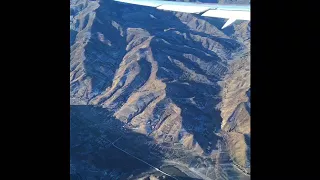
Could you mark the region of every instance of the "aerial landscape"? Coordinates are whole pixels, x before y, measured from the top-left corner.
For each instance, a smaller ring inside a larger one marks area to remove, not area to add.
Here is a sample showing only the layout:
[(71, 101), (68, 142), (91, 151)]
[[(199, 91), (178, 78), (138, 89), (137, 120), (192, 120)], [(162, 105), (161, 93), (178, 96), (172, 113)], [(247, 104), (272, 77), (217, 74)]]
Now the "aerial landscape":
[[(225, 19), (205, 17), (196, 14), (164, 11), (149, 7), (121, 3), (110, 0), (70, 0), (70, 168), (70, 179), (121, 180), (127, 179), (132, 180), (138, 179), (142, 180), (173, 179), (186, 180), (190, 179), (219, 180), (246, 180), (250, 179), (250, 48), (250, 21), (237, 21), (224, 29), (220, 28), (226, 23)], [(249, 0), (176, 0), (178, 1), (227, 4), (249, 4)]]

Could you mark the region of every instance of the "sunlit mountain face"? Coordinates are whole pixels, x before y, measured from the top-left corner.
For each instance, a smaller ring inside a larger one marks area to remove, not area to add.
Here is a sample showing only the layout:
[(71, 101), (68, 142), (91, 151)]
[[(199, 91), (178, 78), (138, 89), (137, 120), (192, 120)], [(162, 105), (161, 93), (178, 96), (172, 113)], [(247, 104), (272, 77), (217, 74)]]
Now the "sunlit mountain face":
[[(70, 4), (70, 102), (71, 106), (70, 125), (70, 167), (71, 179), (236, 179), (250, 179), (250, 22), (238, 21), (224, 29), (220, 29), (227, 20), (200, 16), (195, 14), (162, 11), (152, 8), (118, 3), (111, 0), (92, 1), (88, 0), (72, 0)], [(248, 4), (249, 1), (218, 1), (221, 3)], [(208, 0), (199, 2), (215, 2)]]

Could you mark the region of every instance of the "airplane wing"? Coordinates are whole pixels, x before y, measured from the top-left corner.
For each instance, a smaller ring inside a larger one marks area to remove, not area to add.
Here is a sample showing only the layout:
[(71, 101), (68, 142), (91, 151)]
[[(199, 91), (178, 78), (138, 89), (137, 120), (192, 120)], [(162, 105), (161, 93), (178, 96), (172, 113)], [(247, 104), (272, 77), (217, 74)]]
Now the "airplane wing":
[(202, 16), (221, 18), (228, 19), (222, 28), (223, 29), (231, 24), (237, 20), (245, 20), (250, 21), (250, 5), (228, 5), (213, 3), (207, 3), (185, 2), (165, 1), (163, 0), (114, 0), (118, 2), (133, 4), (152, 7), (156, 8), (160, 10), (171, 11), (190, 13), (200, 14)]

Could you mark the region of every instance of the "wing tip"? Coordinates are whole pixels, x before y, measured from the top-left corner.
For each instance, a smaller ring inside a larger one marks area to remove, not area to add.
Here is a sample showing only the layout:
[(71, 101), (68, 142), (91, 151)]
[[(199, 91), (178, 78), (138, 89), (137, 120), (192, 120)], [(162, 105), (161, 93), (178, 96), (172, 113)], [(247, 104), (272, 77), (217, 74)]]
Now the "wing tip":
[(231, 18), (229, 19), (228, 19), (226, 23), (225, 23), (221, 29), (224, 29), (229, 26), (238, 19)]

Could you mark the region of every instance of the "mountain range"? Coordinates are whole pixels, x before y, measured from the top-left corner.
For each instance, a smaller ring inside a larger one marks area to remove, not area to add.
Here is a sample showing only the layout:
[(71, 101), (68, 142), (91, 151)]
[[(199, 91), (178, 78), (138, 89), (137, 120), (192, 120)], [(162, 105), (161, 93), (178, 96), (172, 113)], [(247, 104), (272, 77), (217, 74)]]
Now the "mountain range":
[[(71, 107), (70, 124), (70, 167), (71, 179), (215, 179), (250, 179), (250, 22), (237, 21), (229, 27), (221, 29), (226, 20), (185, 13), (162, 11), (152, 8), (118, 3), (111, 0), (70, 0), (70, 103)], [(228, 4), (248, 4), (250, 0), (224, 0), (217, 3)], [(214, 2), (209, 0), (202, 0), (201, 2)]]

